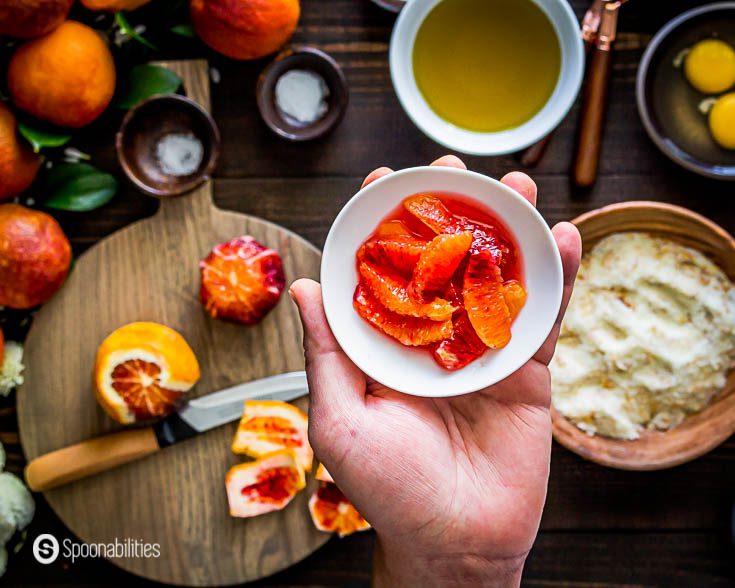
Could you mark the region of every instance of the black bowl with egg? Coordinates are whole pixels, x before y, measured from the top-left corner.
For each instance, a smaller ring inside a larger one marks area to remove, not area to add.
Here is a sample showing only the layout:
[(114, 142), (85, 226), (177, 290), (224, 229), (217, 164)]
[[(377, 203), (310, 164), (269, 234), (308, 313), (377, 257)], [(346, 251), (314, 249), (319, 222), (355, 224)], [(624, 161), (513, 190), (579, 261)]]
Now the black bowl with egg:
[[(702, 40), (714, 38), (724, 41), (735, 47), (735, 2), (730, 1), (711, 4), (699, 7), (682, 14), (668, 23), (657, 33), (648, 46), (639, 67), (637, 83), (637, 99), (639, 112), (648, 134), (661, 151), (679, 165), (693, 172), (709, 177), (724, 180), (735, 180), (735, 151), (721, 147), (713, 138), (708, 125), (708, 115), (700, 109), (708, 95), (695, 89), (687, 80), (684, 73), (683, 62), (687, 50)], [(735, 91), (734, 86), (719, 95)]]
[(258, 106), (263, 120), (272, 131), (283, 138), (293, 141), (307, 141), (324, 136), (336, 127), (342, 119), (348, 104), (348, 90), (344, 75), (340, 67), (329, 55), (313, 47), (297, 46), (283, 52), (263, 71), (258, 80), (256, 92)]

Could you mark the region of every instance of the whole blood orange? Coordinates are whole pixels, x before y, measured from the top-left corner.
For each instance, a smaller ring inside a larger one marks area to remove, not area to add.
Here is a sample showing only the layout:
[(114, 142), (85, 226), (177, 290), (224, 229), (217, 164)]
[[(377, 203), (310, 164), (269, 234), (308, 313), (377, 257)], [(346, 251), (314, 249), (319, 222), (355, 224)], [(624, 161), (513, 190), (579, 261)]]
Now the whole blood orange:
[(312, 470), (313, 452), (308, 441), (308, 417), (297, 407), (287, 402), (246, 400), (244, 411), (232, 444), (232, 452), (258, 458), (281, 449), (289, 449), (293, 451), (301, 468), (308, 473)]
[(74, 0), (1, 0), (0, 5), (0, 35), (7, 35), (19, 38), (31, 38), (43, 35), (58, 27), (65, 20)]
[(161, 324), (149, 322), (135, 322), (117, 329), (104, 340), (98, 349), (94, 371), (95, 393), (98, 401), (104, 410), (117, 422), (127, 424), (165, 416), (171, 412), (184, 394), (194, 386), (200, 377), (200, 369), (194, 353), (185, 340), (178, 332)]
[(64, 282), (68, 274), (71, 261), (71, 245), (56, 220), (42, 212), (26, 208), (17, 204), (8, 203), (0, 206), (0, 305), (18, 309), (29, 309), (44, 303), (54, 295)]
[(18, 135), (17, 122), (14, 114), (4, 103), (0, 102), (0, 200), (14, 198), (26, 190), (33, 183), (41, 164), (41, 157), (34, 153), (29, 145)]
[(336, 532), (341, 538), (353, 533), (370, 529), (370, 525), (347, 499), (334, 483), (322, 482), (309, 501), (309, 508), (313, 522), (317, 529), (327, 532)]
[(280, 257), (277, 252), (262, 245), (250, 236), (244, 236), (225, 243), (217, 245), (207, 257), (200, 263), (201, 277), (201, 300), (207, 312), (214, 318), (250, 325), (257, 323), (278, 303), (285, 285), (285, 278)]
[(278, 510), (283, 509), (306, 484), (304, 472), (299, 466), (292, 451), (288, 450), (281, 450), (266, 455), (255, 461), (234, 466), (226, 474), (226, 486), (230, 515), (234, 517), (251, 517)]
[(255, 59), (273, 53), (286, 43), (293, 33), (297, 25), (300, 13), (299, 0), (191, 0), (190, 11), (193, 24), (199, 37), (214, 50), (234, 59)]
[(11, 58), (8, 68), (8, 86), (12, 99), (19, 108), (40, 119), (65, 127), (83, 127), (98, 118), (109, 104), (114, 94), (116, 77), (114, 61), (106, 44), (98, 33), (86, 25), (73, 21), (66, 21), (54, 31), (42, 37), (25, 43), (18, 48)]
[(82, 5), (86, 8), (93, 11), (105, 11), (109, 12), (126, 11), (132, 11), (150, 2), (152, 0), (81, 0)]

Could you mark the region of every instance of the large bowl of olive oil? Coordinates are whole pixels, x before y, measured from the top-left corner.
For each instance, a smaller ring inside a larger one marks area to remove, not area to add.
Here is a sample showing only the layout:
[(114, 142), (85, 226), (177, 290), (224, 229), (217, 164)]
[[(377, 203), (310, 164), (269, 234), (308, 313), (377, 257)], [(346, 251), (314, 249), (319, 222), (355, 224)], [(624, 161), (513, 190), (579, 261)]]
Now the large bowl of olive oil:
[(584, 52), (577, 19), (566, 0), (408, 0), (394, 28), (390, 50), (391, 75), (397, 95), (406, 113), (423, 132), (438, 143), (456, 151), (478, 155), (498, 155), (522, 150), (547, 135), (561, 122), (573, 104), (581, 86), (584, 70)]

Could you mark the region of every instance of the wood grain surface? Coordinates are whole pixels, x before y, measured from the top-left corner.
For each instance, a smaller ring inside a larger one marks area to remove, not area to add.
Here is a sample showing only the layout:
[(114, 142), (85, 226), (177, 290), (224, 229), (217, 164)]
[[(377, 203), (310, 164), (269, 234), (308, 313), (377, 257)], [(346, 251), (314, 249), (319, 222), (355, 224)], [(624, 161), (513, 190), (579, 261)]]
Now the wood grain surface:
[[(66, 286), (36, 317), (26, 345), (26, 382), (18, 392), (18, 414), (21, 442), (28, 459), (119, 428), (98, 406), (93, 395), (91, 373), (97, 346), (116, 327), (138, 320), (161, 322), (180, 331), (193, 348), (202, 367), (202, 379), (190, 395), (196, 396), (264, 376), (303, 369), (300, 323), (294, 306), (287, 295), (261, 325), (249, 328), (213, 320), (204, 312), (198, 298), (199, 262), (216, 244), (247, 233), (280, 252), (288, 279), (318, 276), (320, 256), (318, 250), (296, 235), (265, 221), (214, 208), (209, 183), (186, 196), (160, 201), (159, 213), (113, 234), (80, 257)], [(149, 457), (46, 493), (48, 502), (68, 527), (86, 543), (107, 543), (128, 538), (160, 545), (160, 558), (120, 558), (112, 561), (126, 570), (157, 581), (180, 585), (230, 585), (267, 576), (304, 558), (327, 540), (329, 536), (314, 529), (306, 505), (315, 480), (284, 511), (251, 519), (236, 519), (229, 516), (223, 478), (229, 467), (241, 460), (229, 450), (236, 422), (163, 450)], [(209, 79), (206, 61), (170, 63), (170, 67), (182, 76), (187, 95), (209, 109)]]
[[(319, 248), (334, 218), (370, 170), (385, 164), (395, 169), (430, 162), (447, 151), (422, 135), (404, 114), (393, 92), (388, 66), (388, 46), (395, 17), (367, 0), (303, 0), (301, 21), (294, 40), (328, 51), (343, 68), (350, 88), (350, 104), (343, 122), (329, 137), (303, 145), (293, 145), (276, 138), (259, 118), (254, 94), (257, 77), (271, 59), (236, 63), (215, 54), (198, 42), (170, 35), (169, 28), (187, 20), (187, 1), (157, 0), (128, 16), (133, 24), (146, 24), (146, 35), (162, 49), (155, 53), (128, 43), (124, 63), (161, 58), (207, 58), (221, 81), (212, 85), (212, 110), (223, 136), (223, 155), (214, 180), (214, 200), (219, 207), (264, 218), (295, 231)], [(686, 465), (656, 472), (630, 472), (601, 467), (554, 443), (547, 501), (539, 536), (525, 568), (523, 584), (532, 587), (732, 586), (735, 578), (735, 559), (730, 540), (730, 522), (735, 492), (735, 437)], [(641, 56), (652, 35), (671, 18), (702, 3), (698, 0), (632, 1), (621, 9), (598, 179), (592, 190), (575, 190), (569, 179), (579, 110), (578, 104), (555, 133), (542, 162), (532, 170), (524, 169), (514, 156), (464, 158), (472, 169), (497, 177), (515, 168), (530, 172), (539, 186), (539, 210), (551, 225), (605, 205), (634, 200), (652, 200), (682, 205), (712, 219), (730, 232), (735, 232), (734, 185), (696, 177), (673, 164), (648, 140), (635, 108), (635, 77)], [(257, 582), (257, 586), (370, 586), (374, 533), (364, 533), (343, 539), (334, 538), (309, 558), (274, 576)], [(60, 560), (46, 567), (36, 563), (28, 544), (10, 559), (4, 586), (161, 586), (132, 576), (102, 559)], [(77, 255), (116, 230), (155, 213), (158, 205), (123, 182), (118, 196), (102, 209), (88, 214), (55, 213), (70, 238)], [(75, 134), (73, 145), (91, 154), (94, 164), (120, 176), (112, 140), (123, 114), (112, 110), (88, 129)], [(0, 400), (0, 438), (8, 452), (8, 468), (19, 473), (24, 464), (11, 397)], [(76, 538), (38, 494), (38, 512), (28, 532), (29, 541), (40, 533), (53, 533), (61, 540)], [(21, 339), (26, 329), (25, 314), (0, 313), (5, 332)], [(580, 19), (589, 5), (589, 0), (569, 1)], [(77, 8), (74, 17), (93, 21)]]

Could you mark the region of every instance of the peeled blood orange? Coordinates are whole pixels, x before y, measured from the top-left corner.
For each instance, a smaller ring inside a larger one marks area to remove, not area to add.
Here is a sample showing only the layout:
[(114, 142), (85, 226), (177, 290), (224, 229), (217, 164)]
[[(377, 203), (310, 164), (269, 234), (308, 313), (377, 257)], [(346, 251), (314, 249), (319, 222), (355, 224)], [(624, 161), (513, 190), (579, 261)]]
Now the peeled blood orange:
[(281, 449), (289, 449), (294, 452), (301, 468), (308, 473), (312, 470), (313, 452), (308, 441), (308, 418), (299, 408), (286, 402), (265, 400), (261, 401), (247, 400), (244, 407), (244, 411), (232, 444), (232, 452), (257, 458)]
[(234, 517), (251, 517), (283, 509), (306, 484), (304, 472), (299, 466), (292, 451), (285, 449), (264, 456), (258, 460), (233, 466), (226, 475), (226, 486), (230, 515)]
[(430, 298), (438, 295), (446, 288), (455, 272), (465, 257), (473, 241), (472, 233), (468, 232), (462, 232), (455, 234), (441, 234), (433, 239), (421, 255), (413, 273), (408, 289), (414, 296), (421, 300)]
[(217, 245), (207, 257), (200, 263), (201, 277), (201, 286), (200, 297), (207, 312), (214, 318), (249, 325), (258, 323), (272, 310), (279, 301), (285, 285), (285, 278), (280, 257), (277, 252), (262, 245), (251, 236), (244, 236), (222, 244)]
[(361, 263), (359, 269), (361, 280), (379, 302), (389, 310), (401, 315), (422, 318), (426, 318), (436, 321), (445, 321), (450, 320), (455, 309), (448, 301), (438, 298), (426, 303), (420, 302), (411, 297), (408, 292), (408, 283), (404, 280), (385, 271), (379, 271), (368, 263)]
[(181, 335), (167, 326), (149, 322), (138, 322), (126, 325), (114, 331), (101, 344), (97, 353), (94, 376), (96, 397), (103, 409), (117, 422), (127, 424), (165, 416), (171, 412), (184, 394), (194, 386), (200, 377), (200, 369), (194, 353)]
[(501, 271), (494, 258), (491, 251), (485, 250), (471, 254), (464, 278), (463, 289), (463, 297), (468, 318), (477, 334), (486, 346), (492, 349), (501, 349), (507, 345), (511, 337), (511, 320), (509, 310), (505, 301)]
[(322, 482), (309, 501), (309, 508), (313, 522), (317, 529), (327, 532), (336, 532), (341, 538), (353, 533), (370, 529), (370, 525), (347, 499), (334, 483)]
[(376, 328), (407, 346), (423, 346), (441, 341), (451, 336), (453, 327), (451, 320), (443, 321), (434, 321), (430, 319), (413, 317), (400, 315), (389, 310), (380, 303), (363, 285), (359, 284), (356, 289), (353, 300), (353, 305), (358, 314)]

